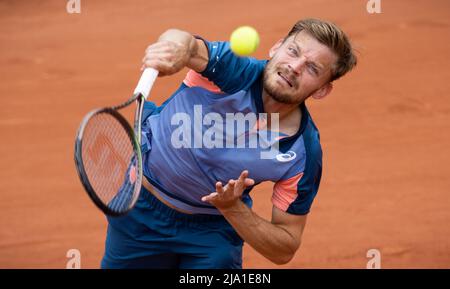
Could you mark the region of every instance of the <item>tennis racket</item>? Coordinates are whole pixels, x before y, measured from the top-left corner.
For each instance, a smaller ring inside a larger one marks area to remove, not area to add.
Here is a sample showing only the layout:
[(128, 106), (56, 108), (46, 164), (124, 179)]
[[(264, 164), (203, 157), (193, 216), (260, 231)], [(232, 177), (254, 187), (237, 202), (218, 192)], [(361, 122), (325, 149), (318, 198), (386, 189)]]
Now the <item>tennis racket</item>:
[[(89, 196), (98, 208), (108, 215), (113, 216), (124, 215), (133, 208), (139, 196), (142, 183), (142, 161), (141, 146), (141, 121), (144, 102), (148, 96), (158, 74), (155, 69), (147, 68), (143, 72), (132, 97), (120, 105), (92, 110), (83, 119), (78, 130), (75, 143), (75, 164), (80, 180)], [(137, 103), (133, 128), (129, 123), (118, 111), (130, 105), (135, 102)]]

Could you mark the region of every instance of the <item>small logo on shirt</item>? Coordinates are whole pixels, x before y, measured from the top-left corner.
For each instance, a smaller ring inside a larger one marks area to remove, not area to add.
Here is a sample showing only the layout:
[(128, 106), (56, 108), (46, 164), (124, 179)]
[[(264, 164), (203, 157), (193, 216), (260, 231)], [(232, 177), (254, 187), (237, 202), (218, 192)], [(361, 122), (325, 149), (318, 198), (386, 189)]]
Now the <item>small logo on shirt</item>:
[(296, 157), (296, 153), (292, 151), (289, 151), (285, 153), (281, 153), (276, 155), (276, 159), (280, 162), (288, 162), (295, 159)]

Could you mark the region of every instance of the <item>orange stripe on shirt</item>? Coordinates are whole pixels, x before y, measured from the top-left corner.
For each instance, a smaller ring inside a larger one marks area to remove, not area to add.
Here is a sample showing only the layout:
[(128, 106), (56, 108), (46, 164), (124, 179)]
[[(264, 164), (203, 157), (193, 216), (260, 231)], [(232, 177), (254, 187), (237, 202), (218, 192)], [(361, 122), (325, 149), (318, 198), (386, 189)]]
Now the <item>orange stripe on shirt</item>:
[(303, 173), (294, 176), (290, 178), (285, 180), (279, 181), (274, 185), (272, 198), (272, 202), (274, 206), (283, 211), (287, 211), (288, 208), (291, 203), (294, 202), (298, 195), (297, 187), (298, 183), (303, 175)]
[(184, 80), (183, 79), (184, 84), (188, 86), (189, 87), (195, 87), (193, 86), (201, 87), (209, 91), (216, 93), (220, 93), (222, 92), (219, 87), (218, 87), (212, 82), (198, 73), (193, 70), (189, 70)]

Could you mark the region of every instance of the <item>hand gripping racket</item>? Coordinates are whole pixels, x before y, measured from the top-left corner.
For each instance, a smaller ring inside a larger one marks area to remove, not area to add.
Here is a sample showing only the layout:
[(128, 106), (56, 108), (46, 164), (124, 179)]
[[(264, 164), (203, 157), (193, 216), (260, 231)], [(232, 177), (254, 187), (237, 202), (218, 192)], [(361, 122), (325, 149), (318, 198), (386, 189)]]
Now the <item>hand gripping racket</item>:
[[(141, 121), (144, 102), (150, 91), (158, 74), (155, 69), (147, 68), (143, 72), (132, 97), (121, 105), (96, 109), (90, 112), (84, 117), (78, 130), (75, 145), (75, 163), (80, 180), (89, 196), (98, 208), (108, 215), (113, 216), (123, 215), (132, 209), (138, 198), (141, 187), (143, 174), (142, 170), (141, 139)], [(137, 105), (133, 128), (118, 111), (136, 101)]]

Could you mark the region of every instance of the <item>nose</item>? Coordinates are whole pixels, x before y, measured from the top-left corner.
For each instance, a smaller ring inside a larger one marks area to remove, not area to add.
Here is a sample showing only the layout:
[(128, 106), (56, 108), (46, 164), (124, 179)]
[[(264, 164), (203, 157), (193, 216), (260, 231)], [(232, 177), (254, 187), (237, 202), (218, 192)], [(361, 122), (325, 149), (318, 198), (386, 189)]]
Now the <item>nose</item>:
[(304, 57), (299, 57), (299, 58), (294, 60), (288, 64), (289, 69), (295, 74), (298, 75), (301, 73), (305, 66), (305, 64), (306, 62)]

